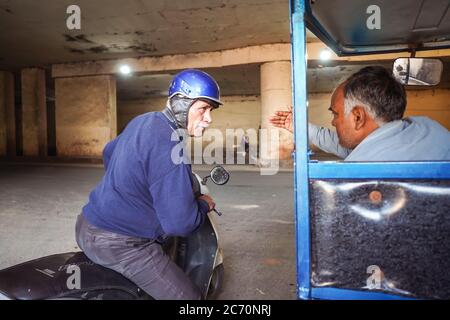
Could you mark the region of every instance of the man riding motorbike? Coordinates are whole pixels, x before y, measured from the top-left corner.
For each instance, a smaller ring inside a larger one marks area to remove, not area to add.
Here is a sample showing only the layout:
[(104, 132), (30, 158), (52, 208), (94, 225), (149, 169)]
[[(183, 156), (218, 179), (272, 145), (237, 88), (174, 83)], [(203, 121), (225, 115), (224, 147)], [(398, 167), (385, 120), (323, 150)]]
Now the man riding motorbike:
[(84, 207), (77, 220), (76, 229), (76, 239), (79, 246), (92, 261), (122, 274), (156, 299), (202, 299), (200, 291), (187, 276), (169, 257), (162, 249), (161, 244), (167, 236), (187, 236), (199, 228), (202, 224), (207, 213), (215, 207), (213, 199), (205, 194), (195, 198), (192, 189), (192, 177), (190, 164), (172, 160), (172, 150), (179, 141), (173, 141), (172, 136), (179, 129), (185, 129), (190, 136), (200, 137), (212, 121), (211, 111), (221, 106), (219, 86), (211, 76), (201, 70), (187, 69), (175, 75), (169, 89), (169, 94), (166, 107), (162, 112), (152, 112), (141, 115), (132, 120), (120, 135), (106, 145), (103, 152), (105, 174), (99, 183), (90, 194), (89, 201)]

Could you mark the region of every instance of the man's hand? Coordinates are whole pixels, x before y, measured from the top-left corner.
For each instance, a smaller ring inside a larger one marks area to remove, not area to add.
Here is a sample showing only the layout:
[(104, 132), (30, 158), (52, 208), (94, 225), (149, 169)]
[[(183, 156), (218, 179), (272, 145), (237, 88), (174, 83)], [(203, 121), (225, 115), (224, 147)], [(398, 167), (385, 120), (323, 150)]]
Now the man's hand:
[(212, 211), (215, 207), (215, 203), (212, 198), (208, 195), (201, 195), (201, 196), (197, 198), (203, 200), (207, 202), (209, 206), (209, 211)]
[(292, 107), (287, 108), (290, 110), (286, 111), (276, 111), (274, 115), (269, 119), (272, 125), (276, 126), (277, 127), (285, 129), (292, 133), (293, 133), (293, 124)]

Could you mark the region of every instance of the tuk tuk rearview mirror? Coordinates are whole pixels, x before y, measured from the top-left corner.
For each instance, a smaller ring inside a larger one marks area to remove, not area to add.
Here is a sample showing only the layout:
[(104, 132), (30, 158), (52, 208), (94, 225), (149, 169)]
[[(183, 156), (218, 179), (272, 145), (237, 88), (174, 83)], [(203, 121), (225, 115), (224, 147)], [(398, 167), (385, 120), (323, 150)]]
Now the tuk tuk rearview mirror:
[(395, 60), (393, 67), (393, 74), (395, 78), (405, 85), (417, 85), (430, 86), (439, 84), (443, 69), (443, 64), (441, 60), (428, 58), (399, 58)]

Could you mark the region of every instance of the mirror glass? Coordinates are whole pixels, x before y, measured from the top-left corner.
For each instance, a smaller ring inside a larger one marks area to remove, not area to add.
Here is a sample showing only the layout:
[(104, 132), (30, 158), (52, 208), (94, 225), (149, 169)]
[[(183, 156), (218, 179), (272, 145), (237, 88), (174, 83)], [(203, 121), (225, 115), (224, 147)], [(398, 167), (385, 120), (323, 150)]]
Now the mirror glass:
[(441, 60), (437, 59), (421, 58), (399, 58), (395, 60), (393, 67), (393, 74), (395, 78), (405, 85), (419, 85), (430, 86), (439, 84), (441, 77), (443, 68), (443, 64)]
[(210, 175), (211, 179), (215, 184), (222, 185), (227, 183), (229, 179), (230, 175), (229, 174), (224, 168), (220, 166), (215, 166), (211, 171)]

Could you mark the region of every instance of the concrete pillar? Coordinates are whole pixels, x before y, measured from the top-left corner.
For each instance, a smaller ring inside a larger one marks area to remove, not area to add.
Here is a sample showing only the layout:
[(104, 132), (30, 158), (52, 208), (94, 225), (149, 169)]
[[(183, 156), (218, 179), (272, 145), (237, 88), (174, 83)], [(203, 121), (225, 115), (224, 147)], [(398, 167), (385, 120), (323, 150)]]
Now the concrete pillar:
[(14, 77), (12, 73), (8, 72), (0, 72), (0, 156), (16, 156), (16, 142), (15, 121), (14, 88)]
[(56, 144), (58, 156), (79, 158), (83, 157), (94, 158), (101, 158), (103, 149), (106, 143), (112, 139), (117, 135), (116, 87), (116, 82), (114, 77), (107, 75), (96, 76), (65, 78), (59, 78), (55, 79), (56, 119)]
[[(270, 123), (269, 118), (278, 110), (287, 110), (288, 106), (292, 106), (291, 61), (278, 61), (265, 63), (261, 65), (261, 129), (275, 129)], [(292, 165), (291, 154), (293, 147), (293, 135), (285, 130), (279, 130), (279, 137), (278, 150), (276, 150), (276, 146), (273, 142), (268, 145), (268, 159), (272, 159), (278, 156), (280, 160), (280, 164), (289, 166)], [(259, 143), (264, 144), (264, 138)], [(260, 148), (264, 149), (264, 145), (260, 145)], [(264, 158), (264, 154), (260, 155)]]
[(23, 146), (23, 156), (39, 156), (43, 157), (47, 156), (47, 116), (46, 93), (45, 70), (36, 68), (28, 68), (22, 70), (21, 74), (22, 102), (22, 124)]

